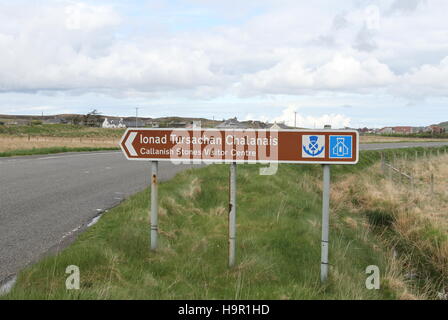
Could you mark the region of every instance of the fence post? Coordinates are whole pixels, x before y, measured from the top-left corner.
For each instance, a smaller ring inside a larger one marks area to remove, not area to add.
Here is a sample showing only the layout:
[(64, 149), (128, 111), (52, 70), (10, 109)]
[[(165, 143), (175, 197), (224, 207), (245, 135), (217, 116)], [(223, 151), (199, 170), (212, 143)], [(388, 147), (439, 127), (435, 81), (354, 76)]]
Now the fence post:
[(435, 174), (431, 173), (430, 178), (430, 187), (431, 193), (433, 196), (434, 192), (434, 175)]
[(158, 161), (152, 161), (152, 168), (151, 191), (151, 250), (157, 250), (158, 240)]
[(388, 170), (388, 174), (390, 182), (391, 181), (393, 181), (392, 166), (393, 165), (389, 163)]

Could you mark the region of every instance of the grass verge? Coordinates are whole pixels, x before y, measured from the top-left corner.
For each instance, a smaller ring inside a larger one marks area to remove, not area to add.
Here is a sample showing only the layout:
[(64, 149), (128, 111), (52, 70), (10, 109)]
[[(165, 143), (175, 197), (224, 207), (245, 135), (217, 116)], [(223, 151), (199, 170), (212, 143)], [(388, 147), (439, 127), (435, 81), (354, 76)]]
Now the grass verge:
[(332, 211), (336, 213), (341, 212), (348, 212), (350, 216), (349, 224), (354, 228), (363, 228), (356, 221), (368, 219), (382, 246), (390, 248), (401, 261), (402, 267), (408, 286), (412, 286), (425, 297), (435, 299), (447, 299), (448, 290), (448, 156), (445, 152), (433, 152), (431, 156), (410, 159), (408, 154), (397, 154), (393, 157), (389, 157), (388, 162), (392, 162), (394, 167), (405, 173), (408, 177), (400, 175), (378, 163), (370, 167), (361, 174), (347, 174), (333, 186), (332, 194), (335, 205)]

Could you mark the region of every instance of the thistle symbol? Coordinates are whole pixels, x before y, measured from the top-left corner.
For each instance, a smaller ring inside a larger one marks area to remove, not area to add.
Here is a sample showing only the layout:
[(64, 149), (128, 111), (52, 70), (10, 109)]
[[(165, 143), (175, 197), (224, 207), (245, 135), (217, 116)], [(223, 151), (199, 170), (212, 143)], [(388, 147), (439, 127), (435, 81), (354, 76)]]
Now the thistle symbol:
[(313, 157), (320, 155), (323, 151), (324, 150), (324, 146), (322, 146), (319, 150), (319, 145), (317, 141), (319, 137), (315, 136), (311, 136), (309, 137), (310, 143), (308, 144), (308, 148), (305, 146), (303, 146), (303, 148), (304, 152)]

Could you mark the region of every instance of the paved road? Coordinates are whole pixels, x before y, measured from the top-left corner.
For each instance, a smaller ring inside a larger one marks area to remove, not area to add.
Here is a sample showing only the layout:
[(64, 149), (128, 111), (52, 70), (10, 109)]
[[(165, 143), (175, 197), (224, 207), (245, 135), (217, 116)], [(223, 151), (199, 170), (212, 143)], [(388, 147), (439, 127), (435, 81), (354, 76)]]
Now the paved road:
[[(17, 157), (0, 159), (0, 283), (28, 264), (38, 259), (42, 254), (61, 245), (64, 239), (69, 238), (81, 226), (85, 227), (97, 214), (120, 203), (124, 198), (145, 188), (150, 183), (150, 162), (126, 161), (121, 152), (97, 152), (93, 153), (72, 153), (44, 156)], [(360, 145), (362, 150), (368, 150), (420, 146), (431, 146), (448, 145), (448, 141), (444, 143), (392, 143)], [(192, 166), (175, 166), (168, 163), (160, 163), (160, 181), (171, 178), (178, 172)]]
[[(143, 189), (150, 183), (151, 167), (150, 162), (130, 161), (126, 160), (121, 152), (96, 152), (94, 153), (72, 153), (42, 156), (0, 158), (0, 284), (23, 267), (36, 260), (44, 253), (58, 246), (81, 226), (85, 227), (99, 213), (118, 204), (126, 197)], [(171, 179), (177, 172), (193, 166), (176, 166), (169, 163), (159, 163), (159, 181)]]

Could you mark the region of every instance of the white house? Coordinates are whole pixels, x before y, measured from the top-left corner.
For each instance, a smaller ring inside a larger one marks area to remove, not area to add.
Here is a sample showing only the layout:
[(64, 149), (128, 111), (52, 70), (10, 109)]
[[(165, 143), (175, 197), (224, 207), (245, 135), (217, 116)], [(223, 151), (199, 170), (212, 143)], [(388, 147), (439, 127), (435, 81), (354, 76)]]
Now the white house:
[(109, 120), (106, 117), (102, 124), (102, 128), (126, 128), (126, 126), (123, 121), (123, 118), (120, 118), (120, 120), (115, 120), (113, 119)]

